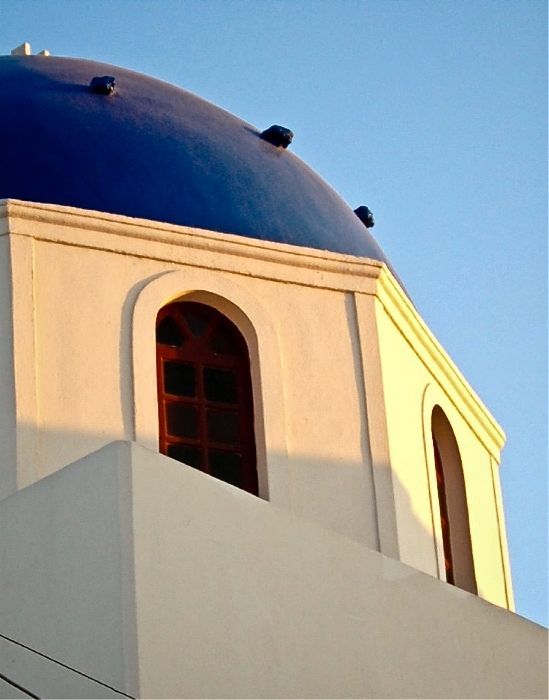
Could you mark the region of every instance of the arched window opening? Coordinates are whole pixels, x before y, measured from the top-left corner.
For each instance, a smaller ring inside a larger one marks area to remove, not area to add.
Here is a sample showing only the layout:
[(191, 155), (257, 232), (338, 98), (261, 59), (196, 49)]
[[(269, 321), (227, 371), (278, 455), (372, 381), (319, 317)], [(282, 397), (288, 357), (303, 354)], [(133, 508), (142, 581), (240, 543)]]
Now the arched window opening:
[(194, 302), (175, 302), (159, 310), (156, 327), (157, 371), (160, 452), (256, 495), (258, 490), (252, 392), (248, 349), (244, 337), (233, 323), (213, 307)]
[(455, 436), (447, 417), (438, 405), (433, 409), (431, 425), (436, 478), (446, 577), (447, 582), (476, 594), (477, 590), (474, 568), (466, 493), (461, 458)]
[(443, 544), (445, 569), (447, 582), (454, 584), (454, 571), (450, 535), (450, 527), (446, 497), (446, 491), (442, 461), (437, 443), (433, 435), (433, 443), (435, 462), (436, 478), (437, 488)]

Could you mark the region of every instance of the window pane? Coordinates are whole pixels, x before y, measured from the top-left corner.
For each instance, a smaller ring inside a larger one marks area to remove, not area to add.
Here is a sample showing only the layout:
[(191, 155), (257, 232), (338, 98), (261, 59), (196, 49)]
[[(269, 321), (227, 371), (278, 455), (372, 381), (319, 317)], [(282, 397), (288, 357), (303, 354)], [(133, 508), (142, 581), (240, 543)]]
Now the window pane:
[(207, 410), (207, 421), (208, 439), (212, 441), (230, 444), (237, 444), (239, 440), (239, 417), (237, 413), (227, 411)]
[(239, 351), (239, 346), (234, 336), (234, 332), (232, 333), (221, 325), (213, 334), (211, 340), (211, 346), (212, 350), (215, 354), (230, 355), (236, 355)]
[(173, 445), (168, 445), (167, 450), (167, 455), (172, 458), (184, 463), (190, 466), (201, 469), (202, 467), (201, 455), (199, 449), (194, 447), (178, 444)]
[(240, 487), (242, 486), (242, 479), (241, 475), (242, 459), (241, 455), (237, 453), (219, 451), (217, 450), (210, 450), (208, 454), (209, 458), (209, 464), (210, 472), (213, 476), (233, 485)]
[(196, 393), (195, 369), (192, 365), (175, 362), (165, 362), (163, 366), (164, 372), (164, 390), (168, 393), (179, 396), (194, 397)]
[(196, 438), (198, 435), (198, 426), (197, 409), (186, 404), (174, 403), (167, 403), (166, 407), (167, 423), (167, 431), (169, 435), (179, 437)]
[(237, 403), (236, 372), (229, 370), (208, 367), (204, 369), (204, 386), (206, 399), (219, 402), (228, 403)]
[(183, 345), (183, 338), (181, 332), (176, 323), (171, 317), (167, 316), (158, 325), (156, 331), (156, 339), (158, 343), (169, 346), (180, 347)]
[(207, 328), (209, 324), (209, 318), (205, 317), (204, 314), (196, 313), (187, 309), (186, 308), (184, 315), (190, 329), (194, 336), (200, 336), (204, 333)]

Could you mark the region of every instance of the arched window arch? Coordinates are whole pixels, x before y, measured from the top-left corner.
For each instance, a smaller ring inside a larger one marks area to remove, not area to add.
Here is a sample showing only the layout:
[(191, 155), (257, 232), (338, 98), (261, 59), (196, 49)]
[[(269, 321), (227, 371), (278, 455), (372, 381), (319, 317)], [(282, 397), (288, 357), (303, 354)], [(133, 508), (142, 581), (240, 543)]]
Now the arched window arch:
[(442, 408), (438, 405), (432, 410), (431, 428), (436, 476), (440, 520), (442, 535), (446, 576), (448, 582), (473, 593), (477, 593), (465, 486), (461, 458), (457, 442), (451, 426)]
[(159, 446), (162, 453), (254, 494), (258, 494), (252, 390), (248, 349), (244, 338), (236, 326), (229, 319), (214, 308), (203, 303), (180, 301), (164, 306), (158, 313), (156, 327), (157, 379), (159, 416)]

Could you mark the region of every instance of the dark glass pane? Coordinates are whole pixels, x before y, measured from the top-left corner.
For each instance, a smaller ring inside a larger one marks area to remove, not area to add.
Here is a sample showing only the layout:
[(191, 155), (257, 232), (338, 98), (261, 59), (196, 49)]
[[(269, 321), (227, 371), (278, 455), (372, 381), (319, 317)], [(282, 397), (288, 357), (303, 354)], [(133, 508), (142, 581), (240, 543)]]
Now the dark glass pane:
[(235, 336), (234, 332), (228, 329), (221, 324), (212, 335), (211, 344), (212, 351), (216, 354), (235, 355), (239, 353), (239, 344)]
[(165, 362), (163, 366), (164, 372), (164, 388), (165, 392), (175, 395), (180, 396), (192, 397), (196, 395), (196, 390), (195, 369), (192, 365), (175, 362)]
[(236, 371), (230, 370), (207, 367), (204, 370), (204, 384), (205, 396), (207, 400), (227, 403), (237, 403)]
[(183, 346), (183, 338), (180, 330), (173, 318), (166, 316), (158, 325), (156, 331), (156, 339), (158, 343), (165, 345), (179, 347)]
[(239, 417), (237, 413), (227, 411), (207, 410), (207, 421), (208, 439), (212, 441), (230, 444), (237, 444), (239, 440)]
[(200, 336), (204, 333), (207, 328), (209, 324), (209, 318), (202, 313), (199, 312), (197, 313), (188, 309), (185, 309), (184, 314), (185, 319), (190, 329), (194, 336)]
[(179, 437), (196, 438), (198, 435), (198, 426), (197, 409), (191, 405), (176, 403), (167, 403), (166, 407), (167, 425), (167, 431), (169, 435)]
[(174, 444), (172, 445), (168, 445), (167, 450), (168, 456), (195, 468), (202, 468), (200, 449), (194, 447), (178, 444)]
[(216, 477), (233, 485), (240, 487), (242, 486), (242, 458), (240, 454), (215, 450), (210, 450), (208, 454), (209, 458), (209, 469), (211, 474)]

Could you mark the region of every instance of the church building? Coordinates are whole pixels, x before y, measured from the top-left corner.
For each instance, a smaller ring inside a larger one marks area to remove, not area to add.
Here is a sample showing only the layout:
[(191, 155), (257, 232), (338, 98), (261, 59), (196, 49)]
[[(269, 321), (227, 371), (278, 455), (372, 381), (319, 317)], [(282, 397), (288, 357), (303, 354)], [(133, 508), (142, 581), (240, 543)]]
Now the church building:
[(113, 698), (398, 698), (547, 697), (547, 636), (543, 628), (515, 614), (499, 476), (503, 431), (426, 325), (372, 233), (373, 218), (365, 206), (353, 211), (317, 174), (292, 153), (290, 129), (267, 124), (258, 129), (179, 87), (118, 67), (84, 60), (32, 54), (26, 44), (0, 59), (0, 411), (0, 697)]

